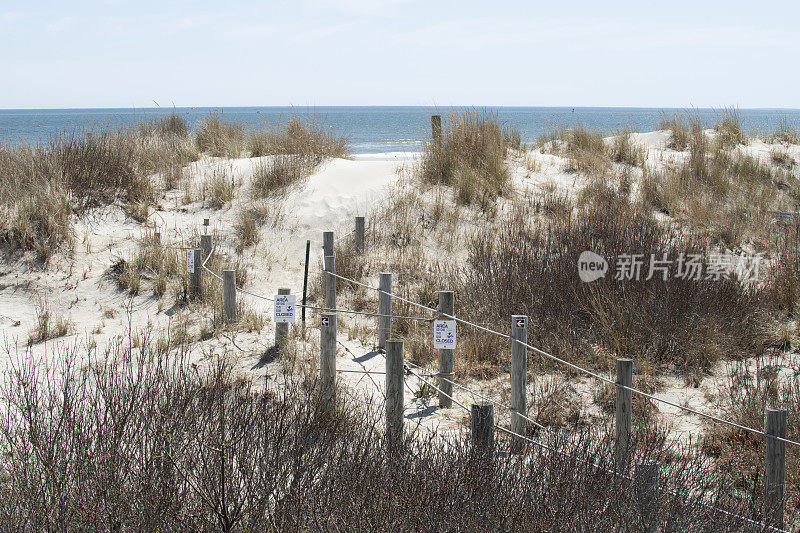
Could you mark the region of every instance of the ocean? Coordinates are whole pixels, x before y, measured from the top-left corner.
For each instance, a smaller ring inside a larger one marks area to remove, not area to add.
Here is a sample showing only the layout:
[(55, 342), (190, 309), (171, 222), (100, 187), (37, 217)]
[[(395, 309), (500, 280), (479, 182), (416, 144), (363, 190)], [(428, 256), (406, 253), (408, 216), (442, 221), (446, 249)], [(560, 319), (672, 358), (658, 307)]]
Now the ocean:
[[(7, 142), (41, 143), (60, 133), (82, 132), (99, 126), (130, 127), (139, 122), (156, 118), (175, 112), (184, 117), (191, 128), (195, 128), (203, 118), (217, 112), (225, 120), (239, 123), (249, 129), (285, 121), (293, 115), (304, 117), (314, 116), (336, 132), (349, 138), (353, 152), (357, 154), (412, 151), (419, 151), (430, 134), (430, 114), (443, 114), (464, 108), (432, 107), (400, 107), (376, 106), (372, 107), (238, 107), (222, 108), (204, 107), (162, 108), (141, 108), (0, 110), (0, 137)], [(519, 130), (524, 142), (531, 142), (556, 127), (578, 125), (609, 134), (624, 129), (642, 132), (656, 130), (662, 115), (689, 112), (701, 119), (706, 127), (713, 126), (724, 113), (719, 109), (699, 109), (548, 107), (489, 107), (501, 121)], [(739, 115), (747, 135), (766, 135), (776, 130), (781, 120), (785, 120), (796, 129), (800, 129), (800, 109), (739, 109)]]

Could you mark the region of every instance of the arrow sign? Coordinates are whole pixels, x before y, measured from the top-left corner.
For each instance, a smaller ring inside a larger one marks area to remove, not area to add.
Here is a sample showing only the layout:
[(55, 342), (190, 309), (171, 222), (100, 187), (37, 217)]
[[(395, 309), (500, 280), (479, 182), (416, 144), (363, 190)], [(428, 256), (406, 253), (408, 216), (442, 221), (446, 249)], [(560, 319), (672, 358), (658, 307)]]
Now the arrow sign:
[(324, 327), (328, 327), (329, 325), (330, 320), (329, 317), (321, 317), (321, 326)]
[(526, 325), (526, 318), (518, 318), (516, 319), (515, 320), (515, 326), (518, 328), (524, 328)]

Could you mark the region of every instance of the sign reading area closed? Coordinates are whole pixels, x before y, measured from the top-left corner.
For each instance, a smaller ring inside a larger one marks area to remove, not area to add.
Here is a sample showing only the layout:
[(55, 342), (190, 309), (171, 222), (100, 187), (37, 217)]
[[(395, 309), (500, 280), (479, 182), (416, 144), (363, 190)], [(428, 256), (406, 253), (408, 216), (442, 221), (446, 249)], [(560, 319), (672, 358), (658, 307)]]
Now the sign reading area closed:
[(276, 295), (275, 299), (274, 311), (275, 323), (295, 323), (296, 295)]
[(456, 346), (456, 321), (449, 319), (440, 319), (434, 321), (434, 348), (439, 349), (454, 349)]

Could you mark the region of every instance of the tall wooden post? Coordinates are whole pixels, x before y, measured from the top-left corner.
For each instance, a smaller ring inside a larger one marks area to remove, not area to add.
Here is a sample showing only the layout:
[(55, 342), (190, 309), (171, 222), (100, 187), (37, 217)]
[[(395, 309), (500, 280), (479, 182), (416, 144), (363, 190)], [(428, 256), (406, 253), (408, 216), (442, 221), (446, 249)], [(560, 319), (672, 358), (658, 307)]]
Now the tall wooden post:
[(211, 254), (212, 248), (212, 235), (204, 234), (200, 236), (200, 247), (202, 251), (202, 260), (205, 261), (207, 257)]
[[(281, 350), (285, 347), (287, 339), (288, 339), (289, 323), (285, 322), (276, 322), (275, 327), (275, 345), (277, 350)], [(278, 295), (287, 295), (291, 294), (290, 289), (286, 288), (278, 288)]]
[(305, 326), (306, 312), (307, 296), (308, 280), (308, 276), (310, 253), (310, 245), (311, 241), (307, 239), (305, 259), (304, 280), (303, 285), (302, 306), (301, 310), (302, 316), (302, 322), (304, 328)]
[(391, 320), (392, 300), (391, 296), (392, 288), (392, 273), (380, 273), (379, 281), (378, 324), (378, 347), (384, 349), (388, 340), (391, 335)]
[(643, 527), (644, 533), (655, 533), (658, 528), (658, 514), (659, 504), (658, 500), (659, 482), (659, 463), (656, 461), (643, 461), (636, 464), (635, 473), (635, 494)]
[(441, 143), (442, 137), (442, 123), (440, 115), (432, 115), (431, 118), (432, 136), (435, 143)]
[(223, 286), (223, 300), (224, 320), (226, 324), (230, 324), (236, 322), (237, 318), (236, 297), (236, 285), (235, 270), (222, 270)]
[(325, 272), (323, 273), (324, 301), (324, 307), (331, 309), (336, 309), (336, 278), (329, 273), (335, 273), (334, 238), (334, 233), (330, 231), (323, 232), (323, 246), (324, 266)]
[(321, 347), (320, 370), (320, 377), (322, 408), (329, 413), (333, 413), (334, 409), (336, 394), (335, 395), (336, 383), (336, 347), (337, 341), (336, 336), (336, 314), (324, 312), (321, 315), (320, 338)]
[(782, 530), (784, 526), (785, 463), (786, 455), (786, 443), (770, 437), (770, 435), (786, 439), (788, 413), (786, 409), (780, 409), (768, 408), (766, 413), (765, 430), (767, 434), (766, 441), (765, 475), (766, 483), (765, 491), (766, 517), (768, 524)]
[(189, 293), (191, 298), (196, 299), (200, 298), (202, 291), (202, 268), (201, 249), (192, 249), (190, 252), (192, 256), (192, 269), (189, 273)]
[(493, 404), (489, 403), (471, 404), (471, 434), (473, 450), (482, 454), (491, 455), (494, 449), (494, 413)]
[[(450, 349), (439, 349), (439, 406), (442, 408), (452, 408), (453, 384), (443, 378), (452, 381), (454, 380), (454, 350)], [(440, 318), (449, 319), (455, 315), (454, 295), (454, 291), (439, 291), (438, 294)]]
[[(511, 327), (512, 336), (511, 352), (511, 405), (512, 409), (511, 418), (511, 430), (520, 435), (526, 435), (527, 425), (523, 416), (527, 416), (526, 396), (527, 392), (527, 347), (523, 344), (527, 344), (527, 315), (513, 315)], [(511, 448), (512, 452), (521, 452), (525, 447), (525, 441), (517, 437), (513, 437)]]
[(355, 243), (357, 252), (361, 254), (365, 252), (365, 216), (356, 216), (355, 219)]
[(404, 344), (402, 340), (390, 339), (386, 343), (386, 433), (389, 440), (393, 445), (402, 441), (403, 432), (404, 392), (403, 384), (404, 364)]
[[(618, 471), (621, 473), (626, 470), (628, 462), (628, 448), (632, 425), (632, 391), (616, 386), (616, 429), (615, 458)], [(632, 388), (633, 362), (631, 359), (617, 359), (617, 384)]]

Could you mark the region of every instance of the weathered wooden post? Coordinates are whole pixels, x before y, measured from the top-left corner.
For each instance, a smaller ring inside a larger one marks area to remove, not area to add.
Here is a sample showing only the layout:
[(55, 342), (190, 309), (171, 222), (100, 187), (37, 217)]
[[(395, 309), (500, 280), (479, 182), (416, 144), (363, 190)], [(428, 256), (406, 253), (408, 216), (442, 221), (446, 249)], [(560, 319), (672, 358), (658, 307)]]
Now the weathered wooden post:
[(224, 320), (226, 324), (230, 324), (236, 322), (237, 318), (236, 297), (236, 285), (235, 270), (222, 270), (223, 286), (223, 302)]
[(154, 245), (156, 246), (160, 246), (161, 244), (161, 236), (160, 232), (156, 231), (154, 233)]
[(337, 325), (335, 313), (322, 312), (321, 316), (320, 333), (321, 352), (320, 365), (321, 398), (323, 410), (329, 414), (333, 413), (335, 404), (336, 394), (336, 350), (337, 338), (336, 331)]
[[(628, 462), (628, 448), (632, 425), (632, 394), (631, 390), (616, 386), (616, 429), (615, 458), (618, 472), (621, 473), (626, 470)], [(632, 387), (633, 363), (632, 359), (617, 359), (617, 378), (616, 383), (625, 387)]]
[(323, 245), (324, 267), (323, 279), (324, 295), (324, 306), (328, 309), (336, 309), (336, 278), (331, 273), (335, 274), (334, 237), (334, 233), (330, 231), (323, 232)]
[(365, 216), (356, 216), (355, 219), (355, 241), (356, 249), (359, 254), (363, 254), (365, 251)]
[[(527, 347), (527, 315), (513, 315), (511, 329), (512, 344), (511, 383), (511, 430), (515, 433), (525, 436), (527, 428), (526, 420), (522, 417), (527, 415), (526, 397), (527, 391)], [(525, 440), (513, 436), (511, 451), (517, 453), (525, 449)]]
[(391, 295), (392, 289), (392, 273), (380, 273), (379, 279), (378, 326), (378, 348), (385, 349), (387, 341), (391, 335), (391, 321), (392, 299)]
[(213, 245), (212, 235), (208, 234), (204, 234), (200, 236), (200, 248), (202, 252), (202, 260), (205, 261), (211, 253)]
[(788, 413), (786, 409), (767, 408), (765, 426), (766, 440), (765, 475), (766, 485), (765, 489), (766, 517), (767, 523), (773, 527), (783, 529), (784, 525), (785, 462), (786, 454), (786, 442), (769, 437), (774, 436), (786, 439)]
[(440, 115), (432, 115), (431, 118), (432, 136), (435, 143), (441, 143), (442, 137), (442, 124)]
[(390, 339), (386, 343), (386, 435), (392, 445), (402, 442), (404, 423), (404, 390), (403, 386), (404, 372), (404, 344), (402, 340)]
[(187, 251), (187, 269), (189, 276), (189, 290), (190, 298), (195, 299), (199, 298), (201, 296), (202, 286), (202, 268), (201, 249), (191, 249)]
[(471, 434), (473, 450), (485, 455), (491, 455), (494, 450), (494, 421), (493, 404), (489, 403), (471, 404)]
[(639, 508), (640, 518), (644, 527), (643, 531), (647, 533), (655, 533), (658, 528), (658, 514), (659, 504), (658, 500), (659, 482), (659, 463), (656, 461), (641, 461), (636, 464), (635, 473), (635, 494), (637, 503)]
[[(288, 338), (289, 324), (288, 322), (276, 322), (275, 327), (275, 345), (277, 350), (283, 349), (286, 344)], [(290, 289), (286, 288), (278, 288), (278, 295), (287, 295), (291, 294)]]
[[(452, 408), (453, 385), (449, 382), (454, 380), (454, 349), (439, 349), (439, 379), (438, 386), (440, 390), (439, 395), (439, 406), (442, 408)], [(455, 316), (454, 295), (454, 291), (438, 291), (438, 298), (439, 303), (438, 307), (440, 314), (439, 318), (451, 320)]]

